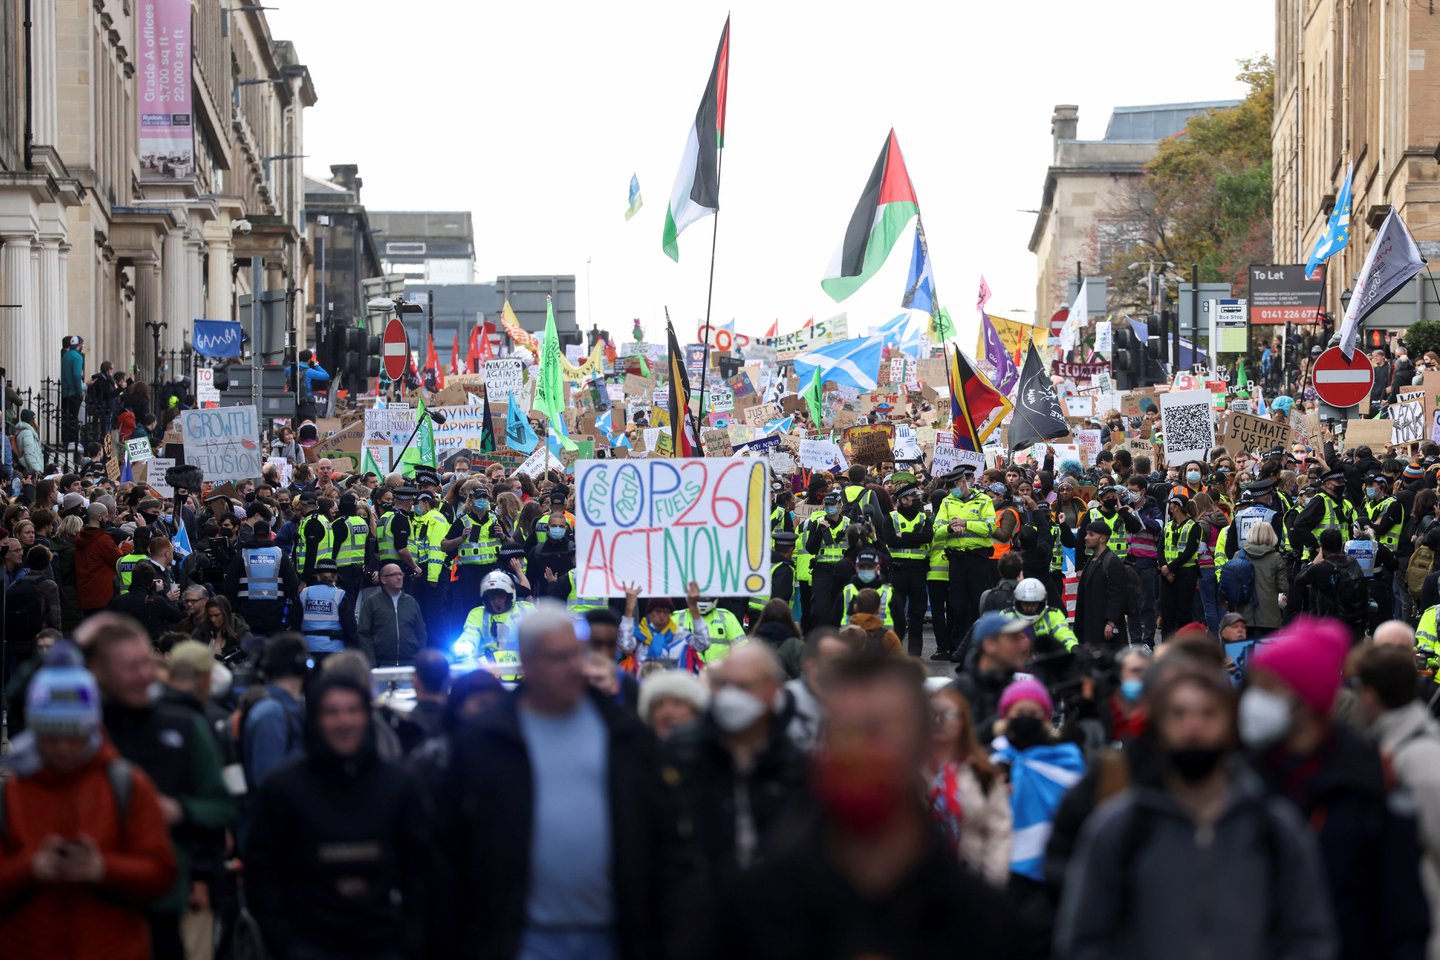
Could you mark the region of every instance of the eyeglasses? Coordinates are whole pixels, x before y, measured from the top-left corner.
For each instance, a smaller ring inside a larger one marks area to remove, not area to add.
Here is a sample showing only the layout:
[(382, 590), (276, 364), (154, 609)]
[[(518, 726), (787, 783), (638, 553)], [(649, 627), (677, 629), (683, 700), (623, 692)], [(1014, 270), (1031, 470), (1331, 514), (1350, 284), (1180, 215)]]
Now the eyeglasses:
[(931, 712), (931, 719), (934, 724), (941, 724), (956, 721), (960, 719), (960, 714), (958, 710), (937, 710)]

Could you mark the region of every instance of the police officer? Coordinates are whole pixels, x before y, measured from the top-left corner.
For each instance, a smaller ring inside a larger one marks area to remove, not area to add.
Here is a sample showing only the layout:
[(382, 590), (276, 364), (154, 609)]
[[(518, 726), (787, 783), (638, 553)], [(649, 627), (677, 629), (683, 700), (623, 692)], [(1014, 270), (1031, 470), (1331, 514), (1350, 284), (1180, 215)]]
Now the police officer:
[[(1388, 493), (1389, 481), (1382, 473), (1372, 472), (1364, 478), (1365, 506), (1366, 520), (1373, 531), (1375, 540), (1392, 553), (1398, 552), (1400, 536), (1405, 520), (1405, 512), (1403, 504)], [(1388, 609), (1388, 604), (1381, 608)]]
[(468, 610), (473, 599), (479, 596), (480, 584), (488, 574), (497, 568), (500, 547), (508, 532), (500, 518), (492, 509), (490, 488), (481, 481), (471, 480), (466, 485), (463, 511), (450, 526), (442, 545), (445, 555), (455, 557), (458, 577), (457, 609)]
[(853, 604), (862, 589), (874, 589), (880, 594), (881, 604), (880, 614), (887, 629), (893, 629), (894, 625), (892, 610), (893, 591), (890, 585), (884, 581), (881, 565), (881, 556), (879, 551), (871, 547), (863, 547), (857, 551), (854, 562), (855, 570), (854, 578), (846, 584), (842, 592), (842, 606), (847, 620), (853, 613)]
[(806, 539), (806, 550), (812, 557), (812, 583), (813, 623), (817, 626), (839, 626), (841, 614), (841, 595), (847, 576), (845, 557), (847, 552), (850, 520), (841, 513), (842, 495), (837, 491), (830, 491), (825, 497), (823, 512), (812, 516)]
[(116, 563), (116, 571), (122, 592), (128, 591), (131, 584), (133, 571), (136, 565), (148, 558), (148, 545), (151, 534), (149, 527), (137, 527), (131, 538), (132, 546), (131, 550), (119, 558)]
[(481, 603), (468, 612), (460, 638), (452, 646), (453, 655), (460, 660), (477, 659), (501, 665), (500, 679), (513, 682), (521, 679), (518, 645), (518, 620), (535, 607), (531, 601), (517, 600), (514, 581), (504, 571), (496, 570), (486, 576), (480, 585)]
[(295, 551), (295, 566), (300, 579), (307, 583), (314, 581), (313, 569), (320, 559), (332, 557), (334, 544), (330, 528), (337, 506), (335, 501), (327, 497), (317, 497), (313, 491), (306, 491), (297, 498), (299, 508), (304, 515), (298, 524)]
[(1274, 481), (1266, 479), (1243, 485), (1239, 505), (1231, 524), (1221, 533), (1215, 547), (1215, 565), (1217, 580), (1221, 570), (1230, 557), (1236, 556), (1248, 541), (1250, 533), (1258, 523), (1269, 523), (1276, 534), (1278, 545), (1285, 545), (1285, 526), (1283, 514), (1272, 506), (1275, 496)]
[(752, 628), (769, 600), (782, 599), (793, 609), (797, 599), (796, 565), (793, 556), (798, 537), (795, 533), (778, 530), (772, 533), (771, 567), (771, 588), (769, 596), (751, 596), (748, 601), (748, 612), (749, 624)]
[(413, 552), (418, 554), (423, 572), (423, 576), (415, 581), (412, 592), (418, 601), (427, 624), (439, 628), (444, 621), (449, 602), (446, 590), (450, 585), (446, 569), (446, 554), (442, 547), (443, 540), (451, 525), (437, 508), (438, 492), (426, 489), (417, 495), (417, 507), (411, 519), (410, 545)]
[(359, 514), (358, 501), (354, 494), (346, 493), (339, 498), (337, 519), (331, 524), (332, 544), (332, 554), (330, 558), (336, 564), (339, 573), (338, 582), (352, 597), (356, 597), (367, 582), (367, 551), (372, 542), (370, 522)]
[[(927, 548), (927, 562), (926, 589), (929, 599), (932, 625), (938, 646), (931, 656), (932, 660), (940, 661), (949, 660), (952, 642), (949, 627), (948, 607), (949, 601), (949, 574), (948, 557), (944, 544), (933, 538), (933, 525), (931, 529), (932, 537)], [(937, 489), (931, 492), (931, 512), (936, 511), (948, 495), (944, 489)]]
[(769, 515), (771, 531), (795, 532), (795, 524), (793, 511), (795, 500), (794, 493), (783, 487), (779, 481), (775, 481), (772, 485), (774, 505)]
[(1162, 538), (1161, 591), (1161, 613), (1164, 635), (1173, 634), (1178, 628), (1191, 620), (1198, 591), (1198, 557), (1200, 539), (1198, 527), (1189, 512), (1189, 501), (1183, 495), (1171, 495), (1167, 501), (1168, 518), (1165, 524)]
[(887, 542), (891, 559), (890, 585), (893, 589), (888, 615), (900, 639), (907, 644), (907, 653), (918, 657), (922, 651), (924, 618), (927, 602), (927, 580), (930, 570), (930, 546), (934, 537), (933, 525), (922, 507), (921, 490), (912, 482), (902, 484), (896, 492), (897, 509), (891, 513)]
[(398, 487), (393, 492), (393, 509), (382, 517), (377, 535), (377, 564), (397, 563), (406, 574), (410, 592), (414, 593), (414, 584), (423, 581), (424, 570), (417, 555), (419, 548), (412, 549), (412, 514), (413, 504), (417, 491), (410, 487)]
[(934, 540), (946, 548), (950, 582), (949, 626), (951, 635), (947, 650), (956, 651), (978, 615), (980, 594), (994, 584), (993, 541), (991, 534), (996, 520), (994, 503), (988, 494), (972, 486), (975, 468), (967, 464), (944, 478), (951, 492), (942, 502), (933, 522)]
[(224, 592), (233, 599), (234, 609), (244, 617), (255, 634), (268, 637), (287, 628), (292, 622), (291, 602), (298, 597), (300, 586), (293, 564), (273, 541), (269, 524), (259, 519), (251, 529), (251, 538), (238, 552), (225, 576)]
[(1073, 651), (1079, 644), (1064, 610), (1048, 605), (1048, 592), (1044, 583), (1037, 578), (1026, 578), (1016, 585), (1014, 609), (1004, 611), (1006, 615), (1020, 618), (1029, 624), (1034, 636), (1033, 650), (1039, 656)]
[(1105, 486), (1098, 492), (1098, 506), (1089, 511), (1090, 522), (1103, 522), (1111, 531), (1108, 547), (1120, 560), (1128, 562), (1129, 544), (1132, 536), (1143, 531), (1143, 524), (1131, 509), (1122, 502), (1123, 491), (1118, 486)]
[(1359, 519), (1352, 504), (1345, 499), (1346, 477), (1344, 471), (1337, 469), (1320, 476), (1318, 493), (1297, 515), (1290, 529), (1292, 544), (1303, 548), (1305, 560), (1313, 559), (1318, 533), (1325, 529), (1337, 529), (1341, 531), (1342, 539), (1349, 540)]
[(314, 570), (317, 582), (300, 591), (301, 630), (310, 652), (319, 658), (355, 645), (355, 633), (354, 595), (336, 585), (340, 569), (332, 560), (322, 559), (316, 563)]
[(715, 598), (700, 596), (698, 584), (691, 582), (687, 589), (687, 609), (678, 616), (676, 629), (681, 639), (699, 653), (701, 661), (709, 666), (725, 658), (729, 653), (732, 645), (745, 641), (745, 635), (737, 618), (729, 611), (719, 606)]

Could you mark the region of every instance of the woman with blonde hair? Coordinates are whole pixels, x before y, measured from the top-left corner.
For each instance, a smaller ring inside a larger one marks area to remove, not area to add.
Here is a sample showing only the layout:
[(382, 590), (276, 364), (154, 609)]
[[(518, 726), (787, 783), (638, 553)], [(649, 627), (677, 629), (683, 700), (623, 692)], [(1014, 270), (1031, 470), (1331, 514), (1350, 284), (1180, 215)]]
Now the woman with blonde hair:
[(1009, 878), (1012, 834), (1012, 814), (1007, 784), (1000, 770), (991, 763), (976, 737), (969, 701), (953, 683), (930, 694), (931, 719), (928, 802), (932, 815), (942, 828), (950, 848), (957, 858), (997, 887), (1004, 887)]

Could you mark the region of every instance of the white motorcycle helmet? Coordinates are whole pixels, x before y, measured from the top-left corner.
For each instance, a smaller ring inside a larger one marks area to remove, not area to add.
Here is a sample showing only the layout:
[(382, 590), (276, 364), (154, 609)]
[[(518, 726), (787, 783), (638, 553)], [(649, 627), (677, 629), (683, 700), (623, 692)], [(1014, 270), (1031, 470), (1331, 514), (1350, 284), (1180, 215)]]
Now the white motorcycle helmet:
[(1019, 617), (1029, 623), (1034, 623), (1045, 610), (1047, 602), (1047, 590), (1042, 582), (1035, 578), (1027, 578), (1018, 583), (1014, 591), (1015, 611)]
[(512, 605), (516, 598), (516, 591), (510, 576), (501, 571), (497, 570), (486, 575), (483, 579), (480, 586), (480, 593), (482, 601), (488, 593), (494, 591), (501, 591), (507, 594)]

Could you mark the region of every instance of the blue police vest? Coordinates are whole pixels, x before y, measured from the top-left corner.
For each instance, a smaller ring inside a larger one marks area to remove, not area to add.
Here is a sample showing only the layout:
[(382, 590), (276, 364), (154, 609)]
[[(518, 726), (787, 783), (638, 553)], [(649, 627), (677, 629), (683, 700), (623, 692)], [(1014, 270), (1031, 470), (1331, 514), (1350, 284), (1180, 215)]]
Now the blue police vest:
[(253, 600), (280, 600), (280, 565), (283, 555), (280, 548), (273, 547), (247, 548), (243, 554), (243, 560), (245, 575), (242, 579), (238, 597)]
[(1239, 543), (1230, 546), (1230, 554), (1234, 554), (1248, 542), (1249, 533), (1259, 523), (1271, 524), (1276, 511), (1259, 504), (1253, 504), (1237, 511), (1235, 517), (1238, 533)]
[(301, 629), (310, 652), (327, 653), (338, 652), (344, 649), (343, 632), (340, 610), (346, 591), (337, 587), (320, 584), (308, 587), (299, 595), (303, 614)]

